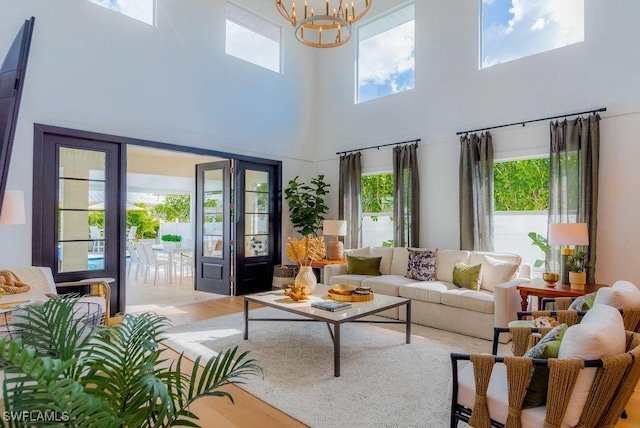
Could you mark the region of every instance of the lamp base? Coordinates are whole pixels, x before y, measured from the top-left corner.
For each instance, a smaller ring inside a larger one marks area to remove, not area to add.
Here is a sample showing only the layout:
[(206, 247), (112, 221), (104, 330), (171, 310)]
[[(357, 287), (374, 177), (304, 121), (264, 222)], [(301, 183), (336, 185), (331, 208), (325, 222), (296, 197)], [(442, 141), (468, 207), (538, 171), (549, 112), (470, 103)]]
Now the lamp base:
[(343, 243), (339, 240), (337, 236), (333, 236), (335, 237), (327, 244), (327, 260), (340, 260), (344, 259), (344, 248)]

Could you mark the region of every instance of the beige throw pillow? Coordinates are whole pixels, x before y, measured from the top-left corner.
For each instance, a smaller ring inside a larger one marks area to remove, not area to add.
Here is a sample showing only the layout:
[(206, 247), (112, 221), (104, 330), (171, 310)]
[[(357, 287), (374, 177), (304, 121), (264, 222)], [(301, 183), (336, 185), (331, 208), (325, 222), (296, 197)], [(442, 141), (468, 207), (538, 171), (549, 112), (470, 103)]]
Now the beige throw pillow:
[(513, 279), (519, 266), (518, 264), (502, 261), (485, 255), (482, 264), (482, 276), (480, 288), (494, 293), (495, 286), (509, 281)]

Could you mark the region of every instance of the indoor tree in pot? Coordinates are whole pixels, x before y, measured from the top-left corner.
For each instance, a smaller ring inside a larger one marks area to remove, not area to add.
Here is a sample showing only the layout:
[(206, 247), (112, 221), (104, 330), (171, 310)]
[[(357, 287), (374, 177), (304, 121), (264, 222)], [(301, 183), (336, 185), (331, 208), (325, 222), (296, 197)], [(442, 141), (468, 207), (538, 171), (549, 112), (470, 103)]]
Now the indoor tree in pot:
[(569, 281), (571, 285), (571, 288), (582, 290), (586, 282), (586, 269), (591, 268), (591, 263), (588, 262), (588, 252), (586, 248), (582, 247), (576, 247), (573, 254), (567, 257), (566, 266), (569, 272)]
[(329, 193), (327, 189), (331, 185), (324, 182), (324, 175), (318, 175), (318, 177), (311, 179), (310, 185), (298, 181), (298, 176), (289, 181), (289, 187), (285, 189), (285, 198), (289, 204), (290, 219), (296, 230), (303, 236), (311, 235), (318, 236), (317, 232), (322, 226), (324, 215), (328, 212), (328, 208), (324, 201), (324, 196)]
[(200, 397), (209, 396), (227, 397), (233, 402), (232, 396), (219, 388), (231, 384), (242, 384), (247, 377), (263, 372), (255, 360), (246, 358), (249, 351), (239, 354), (236, 347), (225, 351), (200, 366), (201, 357), (196, 358), (190, 374), (182, 373), (183, 354), (170, 365), (162, 354), (166, 349), (159, 345), (165, 330), (169, 324), (166, 318), (152, 314), (133, 315), (125, 314), (119, 324), (108, 326), (95, 326), (87, 322), (87, 317), (79, 316), (78, 298), (66, 295), (50, 299), (41, 305), (29, 305), (14, 313), (13, 328), (21, 338), (11, 340), (0, 336), (0, 363), (5, 373), (3, 396), (7, 415), (45, 415), (42, 420), (10, 420), (10, 426), (139, 427), (198, 426), (195, 422), (198, 418), (189, 410), (189, 406)]

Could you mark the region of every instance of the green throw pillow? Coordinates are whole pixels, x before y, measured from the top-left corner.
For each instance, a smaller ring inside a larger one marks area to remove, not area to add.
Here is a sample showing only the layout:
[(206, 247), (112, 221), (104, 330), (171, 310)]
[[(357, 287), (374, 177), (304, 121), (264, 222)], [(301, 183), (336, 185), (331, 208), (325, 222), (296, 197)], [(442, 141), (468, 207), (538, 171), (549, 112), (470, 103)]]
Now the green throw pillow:
[(571, 304), (568, 309), (571, 310), (586, 311), (592, 308), (596, 297), (596, 292), (588, 294), (576, 298)]
[(381, 276), (380, 265), (382, 257), (373, 257), (351, 256), (347, 255), (347, 273), (350, 274), (366, 275), (370, 275)]
[(479, 289), (480, 275), (482, 266), (481, 264), (473, 265), (468, 265), (462, 262), (457, 262), (454, 267), (453, 274), (453, 282), (457, 287), (462, 287), (476, 291)]
[[(540, 406), (545, 404), (547, 396), (549, 377), (549, 371), (548, 367), (537, 366), (532, 368), (530, 375), (531, 376), (525, 397), (523, 403), (523, 408), (528, 408)], [(525, 357), (541, 359), (557, 358), (559, 351), (562, 339), (568, 327), (566, 324), (561, 324), (553, 329), (542, 338), (538, 344), (525, 353)]]

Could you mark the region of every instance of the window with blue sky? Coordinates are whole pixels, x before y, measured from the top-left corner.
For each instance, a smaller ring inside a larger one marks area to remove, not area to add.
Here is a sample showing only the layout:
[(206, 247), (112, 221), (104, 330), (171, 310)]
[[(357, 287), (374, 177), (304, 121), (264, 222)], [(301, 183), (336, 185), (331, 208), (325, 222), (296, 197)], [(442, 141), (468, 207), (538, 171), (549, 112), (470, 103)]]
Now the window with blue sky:
[(89, 0), (91, 2), (110, 9), (117, 12), (130, 17), (146, 23), (150, 25), (154, 25), (155, 15), (155, 0)]
[(484, 68), (584, 41), (584, 0), (479, 0), (481, 4), (481, 44), (480, 67)]
[(230, 55), (276, 72), (280, 72), (280, 44), (281, 28), (231, 3), (227, 3), (226, 18), (226, 34), (225, 53)]
[(412, 89), (415, 87), (415, 13), (414, 4), (410, 4), (374, 20), (359, 27), (357, 31), (358, 42), (357, 67), (357, 103), (363, 102)]

